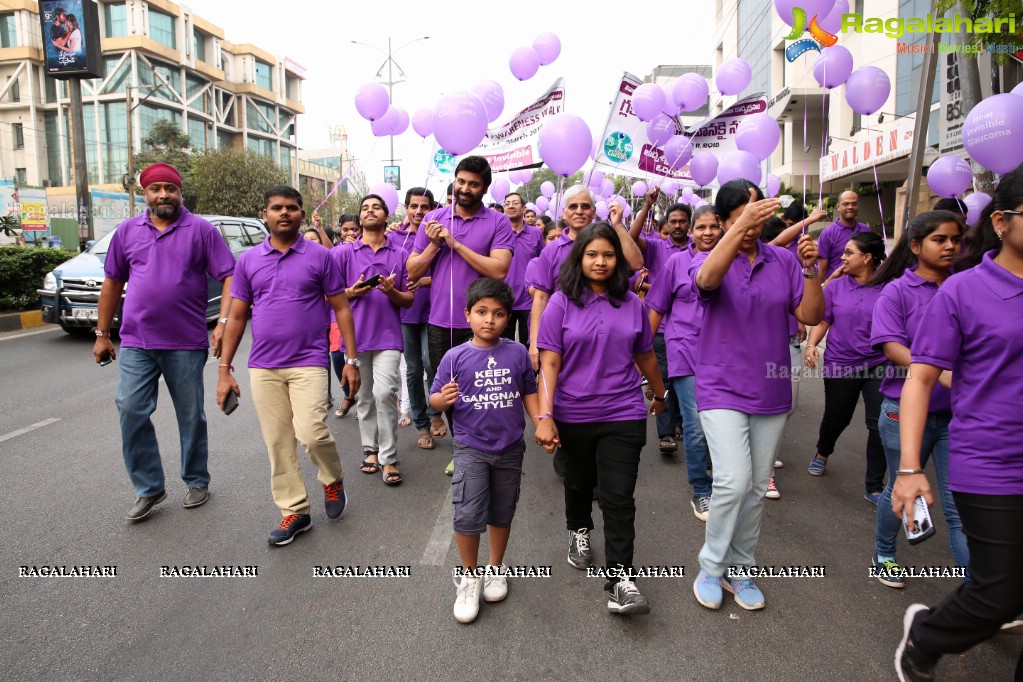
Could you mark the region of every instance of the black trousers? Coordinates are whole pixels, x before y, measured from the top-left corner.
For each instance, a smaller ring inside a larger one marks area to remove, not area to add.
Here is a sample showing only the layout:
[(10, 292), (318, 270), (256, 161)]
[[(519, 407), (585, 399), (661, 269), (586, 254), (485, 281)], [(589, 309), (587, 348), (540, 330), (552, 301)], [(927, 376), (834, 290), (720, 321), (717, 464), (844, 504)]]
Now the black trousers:
[(824, 378), (825, 398), (824, 412), (820, 426), (816, 452), (826, 457), (833, 453), (838, 439), (853, 417), (859, 397), (863, 398), (868, 436), (866, 450), (867, 468), (865, 478), (865, 488), (868, 493), (881, 492), (884, 488), (887, 463), (878, 425), (883, 396), (880, 392), (880, 371), (876, 367), (868, 376), (844, 378)]
[[(983, 495), (952, 492), (960, 515), (970, 554), (969, 568), (970, 578), (949, 594), (939, 606), (918, 617), (911, 630), (910, 639), (921, 653), (935, 657), (963, 652), (995, 635), (1002, 624), (1016, 619), (1023, 610), (1023, 533), (1020, 529), (1023, 522), (1023, 495)], [(1015, 680), (1023, 680), (1023, 651), (1015, 670)]]
[(508, 325), (502, 335), (505, 339), (516, 340), (528, 346), (529, 342), (529, 337), (528, 324), (531, 310), (515, 310), (510, 313)]
[(665, 408), (656, 418), (657, 429), (659, 438), (675, 437), (676, 428), (682, 425), (678, 401), (676, 397), (672, 383), (668, 379), (667, 353), (665, 337), (661, 332), (654, 336), (653, 346), (662, 378), (668, 392)]
[[(588, 423), (568, 423), (556, 421), (562, 450), (566, 458), (565, 493), (566, 525), (569, 530), (593, 529), (592, 510), (593, 490), (596, 485), (598, 503), (603, 516), (604, 528), (605, 568), (632, 568), (635, 533), (635, 492), (640, 454), (646, 443), (646, 420), (629, 421)], [(609, 588), (613, 580), (605, 588)]]
[[(448, 328), (429, 324), (427, 328), (429, 361), (432, 367), (439, 368), (441, 360), (448, 350), (469, 340), (472, 336), (472, 329)], [(445, 413), (452, 435), (454, 434), (453, 421), (453, 408), (449, 408)], [(450, 381), (450, 377), (442, 377), (442, 385)]]

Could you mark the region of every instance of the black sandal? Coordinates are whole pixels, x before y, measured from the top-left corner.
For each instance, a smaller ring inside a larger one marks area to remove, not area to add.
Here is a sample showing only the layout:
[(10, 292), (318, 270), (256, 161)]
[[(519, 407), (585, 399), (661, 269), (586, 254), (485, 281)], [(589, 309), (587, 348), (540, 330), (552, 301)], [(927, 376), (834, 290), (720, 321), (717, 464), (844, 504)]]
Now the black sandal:
[(365, 459), (362, 462), (360, 466), (360, 471), (365, 474), (373, 475), (381, 471), (382, 468), (378, 461), (372, 461), (368, 460), (368, 456), (378, 456), (378, 453), (372, 452), (364, 452)]
[[(401, 484), (402, 480), (402, 476), (400, 471), (394, 471), (388, 472), (384, 471), (382, 477), (385, 484), (389, 486), (396, 486)], [(397, 466), (396, 463), (391, 466)]]
[(335, 416), (339, 418), (345, 417), (350, 411), (354, 405), (355, 401), (346, 396), (335, 412)]

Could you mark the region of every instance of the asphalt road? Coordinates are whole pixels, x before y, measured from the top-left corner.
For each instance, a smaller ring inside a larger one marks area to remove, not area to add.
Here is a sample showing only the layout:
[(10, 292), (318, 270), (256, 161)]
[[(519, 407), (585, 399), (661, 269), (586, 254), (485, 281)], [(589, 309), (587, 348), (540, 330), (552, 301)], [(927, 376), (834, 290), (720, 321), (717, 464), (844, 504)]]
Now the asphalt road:
[[(685, 578), (647, 579), (639, 583), (653, 605), (650, 616), (623, 618), (607, 614), (600, 581), (567, 566), (561, 485), (542, 449), (530, 444), (507, 563), (552, 567), (552, 577), (512, 580), (507, 601), (483, 606), (476, 624), (460, 626), (451, 615), (454, 593), (449, 574), (457, 559), (450, 532), (449, 480), (441, 473), (452, 452), (448, 437), (432, 453), (416, 449), (414, 428), (399, 430), (404, 484), (395, 489), (359, 472), (360, 444), (355, 415), (328, 421), (341, 447), (351, 507), (339, 522), (326, 520), (313, 466), (301, 455), (312, 500), (314, 529), (284, 548), (268, 547), (264, 537), (280, 520), (270, 495), (268, 459), (248, 393), (247, 372), (237, 372), (244, 396), (238, 412), (226, 418), (212, 400), (217, 368), (212, 360), (206, 369), (212, 500), (197, 510), (182, 509), (176, 425), (165, 389), (155, 419), (168, 477), (168, 499), (147, 522), (131, 526), (122, 517), (134, 498), (121, 459), (115, 393), (118, 365), (100, 368), (91, 361), (91, 340), (48, 330), (0, 335), (0, 542), (4, 548), (0, 562), (0, 677), (6, 680), (263, 679), (476, 679), (889, 680), (905, 607), (914, 602), (935, 604), (958, 583), (952, 578), (915, 579), (898, 592), (867, 576), (874, 535), (874, 507), (862, 499), (865, 429), (858, 413), (821, 480), (806, 474), (824, 398), (819, 380), (803, 383), (800, 410), (786, 431), (777, 481), (784, 497), (767, 505), (757, 562), (764, 566), (824, 565), (825, 578), (761, 579), (768, 605), (762, 612), (746, 612), (729, 600), (717, 613), (698, 606), (691, 591), (704, 527), (690, 512), (683, 460), (659, 455), (653, 429), (642, 458), (638, 491), (636, 566), (685, 566)], [(1001, 636), (962, 655), (944, 658), (939, 669), (942, 680), (1010, 680), (1021, 640)], [(946, 565), (951, 562), (939, 509), (933, 510), (939, 534), (915, 548), (899, 541), (903, 565)], [(257, 578), (160, 578), (160, 566), (257, 565)], [(116, 578), (19, 578), (20, 566), (116, 565)], [(409, 566), (409, 578), (316, 578), (317, 566)], [(597, 558), (603, 555), (599, 513), (595, 513)], [(247, 338), (235, 365), (245, 365)]]

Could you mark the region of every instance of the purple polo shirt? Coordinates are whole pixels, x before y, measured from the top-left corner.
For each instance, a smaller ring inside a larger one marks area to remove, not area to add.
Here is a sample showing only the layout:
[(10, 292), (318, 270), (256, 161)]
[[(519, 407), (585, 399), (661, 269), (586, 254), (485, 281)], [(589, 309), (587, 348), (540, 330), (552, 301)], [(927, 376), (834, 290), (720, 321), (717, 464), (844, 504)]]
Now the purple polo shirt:
[(533, 258), (538, 257), (544, 245), (542, 232), (535, 227), (524, 225), (522, 230), (517, 233), (512, 229), (514, 244), (512, 252), (512, 259), (508, 274), (505, 279), (506, 283), (512, 288), (515, 295), (513, 310), (518, 311), (531, 309), (532, 300), (527, 292), (528, 286), (526, 276), (526, 271), (529, 263)]
[[(428, 271), (431, 275), (429, 323), (444, 328), (470, 328), (464, 314), (467, 287), (481, 275), (462, 258), (451, 251), (443, 242), (439, 252), (435, 254)], [(426, 214), (423, 222), (436, 220), (452, 233), (455, 239), (478, 254), (488, 257), (493, 250), (502, 249), (511, 251), (515, 245), (513, 231), (507, 217), (482, 205), (471, 218), (463, 219), (454, 211), (452, 206), (446, 206)], [(412, 253), (422, 253), (430, 242), (425, 229), (420, 229), (417, 234)]]
[(153, 350), (208, 350), (209, 342), (205, 316), (208, 300), (207, 274), (220, 282), (233, 273), (236, 261), (217, 227), (182, 207), (178, 218), (161, 233), (149, 219), (149, 211), (120, 223), (112, 238), (104, 265), (105, 276), (115, 281), (127, 283), (120, 333), (122, 346)]
[(803, 278), (800, 265), (788, 250), (761, 243), (752, 266), (744, 253), (737, 253), (718, 290), (699, 291), (695, 279), (709, 252), (696, 253), (689, 267), (690, 278), (704, 308), (704, 315), (697, 356), (695, 391), (698, 410), (725, 409), (751, 414), (782, 414), (791, 410), (791, 359), (789, 348), (788, 319), (801, 302), (803, 294)]
[[(392, 350), (403, 350), (403, 340), (399, 307), (391, 302), (381, 290), (374, 288), (370, 292), (349, 301), (352, 311), (355, 328), (358, 352)], [(354, 242), (332, 249), (330, 253), (339, 266), (343, 288), (352, 287), (362, 274), (366, 280), (377, 274), (386, 277), (395, 274), (395, 289), (406, 291), (407, 274), (405, 268), (408, 253), (388, 241), (376, 252), (360, 238)]]
[(233, 297), (252, 304), (252, 343), (248, 366), (257, 369), (274, 369), (298, 367), (323, 367), (327, 366), (329, 347), (327, 330), (329, 305), (324, 297), (341, 293), (345, 288), (336, 262), (325, 247), (305, 239), (299, 239), (283, 254), (272, 247), (268, 236), (263, 243), (248, 250), (239, 257), (232, 286)]
[[(938, 291), (938, 283), (922, 279), (911, 269), (907, 269), (902, 276), (886, 284), (874, 308), (870, 342), (877, 350), (883, 352), (883, 345), (888, 342), (894, 342), (910, 348), (926, 309)], [(905, 380), (903, 377), (908, 368), (893, 367), (893, 371), (884, 378), (881, 385), (881, 393), (892, 400), (899, 401)], [(951, 410), (951, 395), (949, 389), (937, 383), (932, 391), (929, 404), (929, 412), (941, 412)]]
[(827, 259), (827, 266), (824, 277), (830, 276), (841, 264), (841, 258), (848, 240), (855, 234), (861, 232), (871, 232), (870, 227), (859, 221), (852, 227), (847, 227), (838, 220), (825, 228), (821, 233), (818, 240), (818, 258)]
[(649, 279), (652, 285), (656, 280), (657, 275), (663, 268), (670, 257), (685, 250), (693, 242), (689, 240), (686, 245), (680, 246), (670, 238), (665, 240), (657, 237), (646, 239), (646, 249), (644, 255), (644, 263), (649, 271)]
[(645, 400), (641, 388), (641, 379), (634, 360), (634, 355), (652, 350), (653, 339), (645, 306), (631, 290), (618, 308), (614, 307), (606, 296), (584, 292), (582, 307), (576, 306), (560, 291), (552, 294), (541, 319), (537, 343), (538, 349), (553, 351), (563, 356), (555, 393), (553, 415), (557, 420), (569, 423), (593, 423), (645, 419), (647, 415)]
[(689, 275), (689, 267), (696, 254), (691, 246), (671, 256), (662, 270), (662, 275), (655, 280), (645, 299), (646, 306), (664, 315), (660, 329), (665, 337), (669, 378), (695, 375), (696, 355), (704, 312)]
[(822, 372), (825, 378), (848, 376), (852, 372), (867, 370), (886, 362), (885, 355), (871, 344), (871, 328), (874, 307), (881, 293), (881, 287), (862, 284), (849, 275), (832, 281), (824, 290), (825, 306), (824, 321), (830, 325), (827, 335), (827, 343), (824, 353)]
[(524, 274), (524, 281), (528, 292), (528, 287), (536, 287), (536, 281), (538, 273), (539, 257), (538, 256), (531, 259), (527, 264)]
[(437, 394), (453, 375), (459, 388), (459, 395), (454, 405), (454, 438), (464, 445), (485, 452), (501, 452), (523, 441), (525, 426), (523, 396), (537, 393), (536, 379), (526, 348), (522, 344), (502, 338), (495, 347), (480, 347), (469, 341), (453, 348), (446, 353), (440, 363), (431, 391)]
[(952, 417), (950, 425), (949, 488), (956, 492), (990, 495), (1023, 495), (1023, 412), (1020, 408), (1020, 388), (1023, 384), (1023, 281), (994, 262), (994, 252), (987, 252), (979, 266), (951, 276), (939, 289), (921, 319), (911, 346), (912, 362), (929, 364), (953, 372), (951, 395)]
[(567, 259), (575, 240), (568, 238), (569, 229), (565, 228), (561, 235), (544, 247), (540, 254), (536, 270), (536, 278), (533, 284), (534, 288), (541, 290), (549, 295), (560, 289), (560, 268), (563, 262)]
[[(400, 309), (401, 324), (425, 324), (428, 320), (430, 308), (430, 292), (425, 289), (419, 289), (414, 292), (412, 307)], [(400, 228), (387, 233), (388, 243), (407, 252), (411, 252), (416, 238), (417, 232), (407, 230), (409, 223), (405, 222)], [(404, 281), (407, 289), (407, 274)]]

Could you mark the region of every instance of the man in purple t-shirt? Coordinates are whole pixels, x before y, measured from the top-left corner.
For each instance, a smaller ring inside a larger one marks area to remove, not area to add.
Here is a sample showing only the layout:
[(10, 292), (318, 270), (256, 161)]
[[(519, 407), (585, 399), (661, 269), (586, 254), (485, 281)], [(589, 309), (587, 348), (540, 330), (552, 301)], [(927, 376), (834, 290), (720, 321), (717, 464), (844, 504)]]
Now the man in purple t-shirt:
[(293, 187), (273, 186), (264, 193), (265, 208), (261, 214), (271, 233), (267, 240), (240, 256), (234, 278), (234, 302), (229, 312), (217, 389), (217, 403), (224, 407), (229, 391), (240, 397), (241, 391), (232, 374), (232, 361), (252, 310), (252, 344), (248, 364), (253, 401), (270, 458), (272, 495), (284, 518), (268, 537), (270, 545), (288, 545), (298, 534), (311, 528), (310, 505), (296, 454), (296, 440), (301, 441), (318, 470), (318, 478), (324, 489), (326, 516), (339, 519), (347, 504), (341, 463), (334, 437), (325, 424), (328, 340), (323, 331), (328, 321), (327, 302), (334, 310), (347, 357), (341, 380), (349, 388), (348, 396), (356, 396), (361, 383), (352, 313), (345, 297), (339, 268), (327, 249), (301, 237), (300, 231), (305, 218), (301, 195)]
[(841, 266), (841, 257), (846, 244), (854, 233), (871, 231), (869, 226), (857, 220), (859, 203), (856, 192), (849, 190), (841, 193), (837, 208), (839, 215), (838, 219), (822, 231), (818, 239), (818, 266), (819, 276), (822, 283), (837, 269)]
[(164, 377), (176, 411), (181, 445), (181, 476), (188, 489), (184, 502), (185, 508), (199, 507), (207, 501), (209, 480), (207, 423), (203, 405), (204, 396), (203, 371), (209, 350), (205, 314), (208, 298), (207, 274), (223, 284), (220, 319), (211, 339), (215, 358), (220, 356), (224, 317), (229, 305), (234, 258), (216, 227), (182, 207), (180, 174), (173, 166), (160, 162), (143, 169), (140, 179), (148, 209), (143, 215), (123, 221), (114, 233), (104, 265), (105, 277), (99, 300), (94, 356), (97, 363), (118, 357), (108, 332), (128, 281), (132, 284), (124, 300), (121, 330), (120, 375), (116, 401), (120, 416), (123, 458), (138, 498), (126, 515), (130, 521), (142, 521), (166, 495), (160, 455), (151, 415), (156, 410), (159, 378)]
[(528, 324), (533, 300), (528, 293), (525, 278), (526, 267), (533, 258), (538, 257), (544, 245), (543, 234), (539, 229), (526, 223), (524, 219), (524, 197), (517, 192), (509, 192), (504, 199), (504, 211), (510, 222), (515, 236), (515, 243), (512, 253), (512, 259), (506, 281), (514, 292), (514, 301), (508, 324), (503, 334), (505, 338), (516, 340), (516, 335), (519, 341), (528, 346), (529, 341)]

